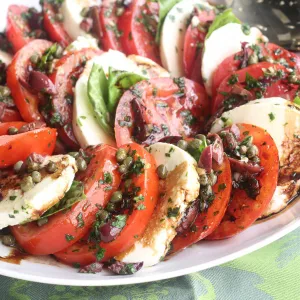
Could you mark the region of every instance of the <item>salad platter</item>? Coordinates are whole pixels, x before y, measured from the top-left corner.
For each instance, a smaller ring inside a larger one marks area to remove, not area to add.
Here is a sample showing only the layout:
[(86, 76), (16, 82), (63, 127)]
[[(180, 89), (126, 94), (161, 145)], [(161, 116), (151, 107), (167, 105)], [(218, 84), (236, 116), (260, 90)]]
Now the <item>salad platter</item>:
[(63, 285), (116, 285), (146, 282), (179, 276), (216, 266), (252, 252), (280, 238), (300, 226), (300, 204), (298, 200), (300, 181), (300, 56), (270, 41), (261, 28), (244, 23), (230, 9), (204, 0), (161, 1), (131, 0), (57, 0), (29, 1), (25, 5), (15, 0), (1, 4), (2, 30), (0, 37), (0, 198), (0, 274), (26, 280)]

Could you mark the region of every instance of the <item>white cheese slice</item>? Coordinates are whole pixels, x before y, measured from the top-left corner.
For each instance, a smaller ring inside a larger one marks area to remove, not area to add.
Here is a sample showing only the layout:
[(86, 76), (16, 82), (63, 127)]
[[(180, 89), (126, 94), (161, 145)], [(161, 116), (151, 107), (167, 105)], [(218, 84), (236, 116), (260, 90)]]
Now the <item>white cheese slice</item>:
[(99, 49), (98, 44), (96, 39), (90, 36), (80, 36), (70, 44), (64, 51), (64, 55), (74, 51), (79, 51), (86, 48)]
[[(129, 250), (115, 258), (127, 263), (138, 262), (143, 262), (145, 267), (157, 264), (166, 254), (169, 248), (171, 242), (177, 234), (176, 229), (180, 223), (189, 204), (195, 200), (199, 194), (200, 187), (198, 174), (196, 170), (197, 164), (193, 157), (183, 150), (176, 146), (165, 143), (157, 143), (148, 147), (148, 151), (154, 156), (157, 166), (164, 164), (168, 171), (168, 176), (162, 183), (162, 189), (161, 190), (164, 194), (159, 200), (152, 217), (144, 233)], [(178, 212), (174, 214), (170, 214), (174, 209)]]

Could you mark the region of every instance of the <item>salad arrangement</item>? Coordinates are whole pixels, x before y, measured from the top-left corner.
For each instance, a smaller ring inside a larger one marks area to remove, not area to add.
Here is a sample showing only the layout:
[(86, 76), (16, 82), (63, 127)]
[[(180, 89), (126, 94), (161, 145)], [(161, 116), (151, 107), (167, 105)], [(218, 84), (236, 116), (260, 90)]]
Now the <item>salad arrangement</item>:
[(300, 57), (272, 43), (256, 28), (242, 23), (231, 10), (212, 6), (204, 0), (159, 0), (155, 2), (143, 0), (105, 0), (100, 4), (94, 0), (42, 0), (41, 10), (11, 4), (8, 11), (6, 32), (1, 35), (0, 70), (0, 229), (4, 229), (1, 241), (8, 246), (15, 246), (32, 255), (53, 255), (60, 261), (79, 269), (83, 273), (99, 273), (105, 266), (117, 275), (133, 274), (143, 267), (154, 266), (166, 257), (204, 239), (213, 240), (229, 238), (245, 230), (258, 219), (277, 213), (298, 197), (300, 181)]

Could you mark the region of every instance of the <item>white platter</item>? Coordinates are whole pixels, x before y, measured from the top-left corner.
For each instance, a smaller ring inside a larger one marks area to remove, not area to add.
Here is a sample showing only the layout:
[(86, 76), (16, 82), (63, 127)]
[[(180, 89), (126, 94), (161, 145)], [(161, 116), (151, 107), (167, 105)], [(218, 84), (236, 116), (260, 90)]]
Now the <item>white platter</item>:
[[(260, 222), (256, 224), (236, 237), (227, 240), (210, 242), (206, 241), (193, 246), (154, 267), (145, 269), (132, 276), (113, 276), (109, 273), (105, 272), (98, 274), (80, 274), (74, 269), (58, 263), (49, 257), (44, 257), (32, 258), (21, 261), (20, 265), (0, 261), (0, 274), (20, 279), (45, 283), (66, 285), (89, 286), (104, 286), (119, 285), (139, 283), (171, 278), (206, 269), (224, 263), (242, 256), (254, 251), (280, 238), (300, 226), (300, 201), (289, 206), (284, 212), (266, 221)], [(14, 3), (30, 5), (37, 5), (38, 0), (25, 1), (19, 0), (7, 0), (0, 3), (0, 28), (5, 26), (6, 12), (8, 5)], [(0, 244), (0, 254), (8, 251), (4, 246)]]

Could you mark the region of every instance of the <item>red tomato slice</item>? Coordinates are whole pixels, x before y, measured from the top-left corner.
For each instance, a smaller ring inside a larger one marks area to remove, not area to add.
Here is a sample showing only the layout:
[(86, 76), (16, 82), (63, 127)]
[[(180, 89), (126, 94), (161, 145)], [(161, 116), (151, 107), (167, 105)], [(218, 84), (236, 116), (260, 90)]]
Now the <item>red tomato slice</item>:
[[(183, 233), (176, 236), (172, 242), (172, 253), (177, 252), (203, 239), (210, 234), (217, 228), (221, 221), (224, 215), (228, 205), (230, 198), (232, 184), (230, 164), (228, 158), (224, 155), (224, 161), (221, 166), (217, 165), (214, 161), (213, 170), (222, 172), (218, 175), (218, 179), (216, 183), (213, 187), (213, 191), (215, 194), (215, 198), (211, 206), (205, 211), (199, 214), (194, 223), (193, 230), (192, 232), (190, 228)], [(225, 189), (219, 189), (220, 185), (225, 186)]]
[[(212, 110), (212, 114), (215, 114), (218, 109), (222, 106), (223, 102), (227, 99), (233, 94), (233, 90), (237, 88), (241, 88), (249, 91), (251, 95), (251, 99), (247, 100), (253, 100), (258, 98), (279, 97), (292, 101), (295, 97), (296, 93), (298, 89), (298, 85), (294, 85), (289, 83), (287, 79), (287, 73), (285, 73), (286, 68), (283, 66), (278, 64), (274, 64), (263, 62), (245, 68), (232, 73), (223, 80), (218, 89), (218, 93), (213, 99)], [(271, 67), (274, 71), (274, 75), (278, 71), (284, 74), (283, 78), (276, 75), (269, 81), (265, 75), (265, 70)], [(266, 88), (265, 89), (257, 88), (255, 81)], [(254, 80), (254, 82), (250, 82), (253, 79), (249, 80), (249, 85), (247, 83), (247, 76), (251, 76)], [(234, 84), (229, 83), (234, 76)], [(257, 93), (260, 93), (260, 96), (258, 97)]]
[[(188, 78), (200, 83), (202, 83), (201, 69), (202, 59), (202, 49), (205, 38), (207, 31), (204, 27), (207, 23), (213, 21), (215, 17), (215, 14), (213, 10), (208, 11), (204, 10), (197, 9), (194, 13), (195, 17), (197, 17), (199, 21), (199, 25), (195, 26), (191, 23), (188, 27), (187, 31), (186, 31), (184, 39), (183, 60), (185, 76)], [(197, 62), (197, 66), (195, 66), (195, 62)]]
[(22, 48), (14, 57), (12, 61), (7, 70), (7, 84), (11, 91), (12, 96), (17, 107), (23, 119), (27, 122), (31, 122), (40, 120), (44, 120), (38, 109), (39, 104), (39, 100), (37, 95), (32, 93), (29, 89), (22, 85), (21, 82), (27, 82), (28, 74), (29, 73), (28, 69), (31, 64), (30, 60), (31, 56), (35, 54), (42, 55), (52, 44), (51, 42), (44, 40), (34, 40)]
[(21, 5), (10, 5), (8, 9), (6, 35), (8, 40), (12, 45), (14, 52), (16, 52), (32, 40), (35, 39), (29, 35), (31, 31), (30, 27), (28, 23), (21, 15), (27, 12), (29, 8), (25, 6)]
[[(62, 140), (71, 148), (78, 148), (78, 144), (75, 138), (72, 127), (72, 101), (70, 101), (69, 97), (73, 97), (74, 93), (73, 90), (74, 78), (77, 79), (83, 71), (86, 61), (96, 55), (103, 53), (99, 50), (91, 49), (83, 49), (83, 50), (70, 53), (64, 56), (56, 62), (54, 72), (49, 77), (55, 85), (58, 93), (52, 97), (52, 105), (53, 109), (49, 117), (50, 120), (51, 124), (59, 128), (58, 133)], [(51, 121), (54, 116), (60, 116), (57, 118), (53, 118), (58, 121), (56, 122)]]
[(119, 18), (118, 27), (123, 31), (119, 33), (120, 37), (121, 44), (126, 54), (127, 55), (134, 54), (146, 57), (160, 64), (160, 59), (158, 46), (155, 42), (156, 27), (157, 25), (154, 16), (158, 16), (159, 7), (157, 2), (148, 2), (145, 0), (133, 0), (129, 7), (125, 9), (125, 11)]
[(0, 168), (8, 167), (13, 165), (17, 162), (21, 160), (25, 160), (30, 154), (35, 153), (43, 155), (51, 155), (54, 149), (56, 140), (56, 130), (49, 128), (42, 128), (36, 130), (14, 135), (6, 135), (0, 136)]
[(60, 44), (64, 48), (68, 46), (72, 41), (71, 37), (68, 35), (64, 28), (62, 23), (57, 21), (55, 17), (56, 13), (56, 12), (52, 5), (46, 1), (45, 0), (43, 5), (44, 19), (44, 25), (45, 29), (49, 36), (51, 40)]
[[(112, 194), (118, 187), (120, 183), (120, 175), (117, 169), (116, 154), (116, 149), (107, 145), (102, 145), (94, 148), (88, 152), (93, 156), (88, 166), (87, 170), (80, 174), (75, 175), (77, 179), (81, 179), (84, 185), (84, 189), (86, 196), (86, 200), (81, 201), (76, 204), (69, 210), (52, 215), (48, 219), (48, 223), (40, 227), (34, 222), (23, 225), (15, 226), (11, 228), (13, 234), (21, 247), (25, 249), (28, 253), (35, 255), (44, 255), (51, 254), (64, 249), (68, 247), (83, 237), (90, 229), (95, 219), (95, 215), (99, 208), (97, 206), (105, 206)], [(111, 190), (105, 189), (106, 185), (99, 184), (99, 180), (104, 179), (104, 172), (109, 172), (112, 177)], [(66, 235), (73, 236), (72, 240), (67, 239)]]
[(138, 83), (132, 88), (124, 93), (117, 108), (115, 123), (115, 134), (118, 147), (133, 140), (137, 140), (145, 144), (151, 144), (166, 136), (177, 136), (182, 135), (185, 137), (193, 136), (201, 130), (205, 121), (209, 114), (209, 101), (204, 88), (200, 85), (187, 79), (181, 78), (177, 79), (165, 78), (155, 78), (148, 81), (143, 81)]
[(257, 146), (259, 150), (259, 157), (261, 162), (261, 166), (265, 169), (255, 178), (259, 181), (260, 187), (260, 192), (255, 200), (249, 197), (244, 190), (237, 189), (233, 189), (231, 200), (227, 208), (225, 215), (217, 229), (210, 235), (206, 238), (211, 240), (229, 238), (244, 230), (254, 223), (256, 219), (260, 217), (267, 207), (273, 196), (277, 185), (279, 166), (278, 150), (275, 143), (270, 135), (262, 128), (247, 124), (237, 124), (241, 132), (249, 132), (249, 135), (253, 136), (253, 144)]
[(0, 136), (9, 134), (7, 133), (9, 128), (12, 127), (19, 129), (24, 125), (28, 123), (24, 122), (17, 122), (11, 121), (13, 122), (0, 123)]
[(120, 41), (118, 25), (118, 16), (116, 15), (117, 7), (117, 1), (115, 0), (103, 0), (102, 3), (99, 16), (101, 27), (103, 37), (102, 38), (101, 42), (104, 50), (107, 51), (110, 49), (117, 50), (123, 52), (123, 50)]
[[(276, 61), (286, 67), (292, 69), (296, 69), (296, 73), (300, 73), (300, 58), (295, 54), (275, 44), (270, 43), (266, 44), (262, 43), (255, 46), (258, 47), (262, 57), (267, 57)], [(230, 56), (223, 61), (216, 70), (213, 75), (212, 82), (212, 86), (213, 96), (215, 96), (218, 88), (222, 82), (225, 78), (241, 68), (242, 59), (243, 55), (243, 51), (242, 51)], [(248, 56), (253, 55), (253, 50), (251, 47), (247, 47)]]
[[(140, 188), (139, 194), (144, 196), (143, 203), (146, 209), (140, 210), (134, 209), (132, 213), (128, 216), (126, 224), (119, 235), (114, 241), (107, 243), (100, 242), (100, 247), (105, 250), (104, 257), (101, 261), (105, 261), (129, 249), (134, 243), (136, 239), (135, 237), (141, 235), (144, 231), (151, 217), (157, 202), (159, 192), (158, 187), (159, 182), (156, 170), (156, 165), (153, 157), (140, 145), (133, 143), (122, 147), (127, 150), (131, 149), (136, 151), (136, 155), (140, 156), (149, 167), (144, 169), (144, 172), (138, 175), (134, 175), (132, 178), (134, 186)], [(83, 266), (93, 262), (96, 260), (96, 255), (95, 245), (86, 243), (78, 243), (65, 250), (55, 254), (56, 257), (63, 262), (69, 264), (79, 263)]]

